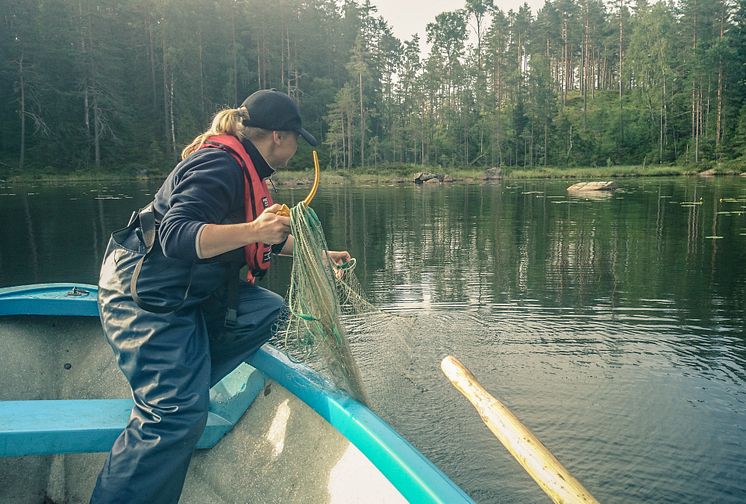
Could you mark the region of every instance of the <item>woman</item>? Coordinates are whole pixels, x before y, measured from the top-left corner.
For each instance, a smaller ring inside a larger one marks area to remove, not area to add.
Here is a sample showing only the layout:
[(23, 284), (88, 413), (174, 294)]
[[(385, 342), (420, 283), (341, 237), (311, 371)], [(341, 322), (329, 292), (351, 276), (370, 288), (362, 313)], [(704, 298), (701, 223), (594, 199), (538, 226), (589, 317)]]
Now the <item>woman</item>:
[[(99, 302), (102, 324), (122, 370), (132, 388), (134, 404), (128, 424), (115, 443), (96, 482), (91, 503), (177, 503), (194, 448), (202, 433), (208, 416), (209, 389), (268, 340), (283, 308), (283, 298), (253, 283), (267, 271), (272, 254), (292, 254), (293, 244), (288, 217), (277, 215), (280, 205), (273, 204), (265, 181), (279, 167), (285, 167), (296, 151), (299, 135), (315, 146), (318, 141), (303, 128), (298, 107), (287, 95), (275, 90), (261, 90), (249, 96), (239, 108), (218, 111), (209, 128), (182, 151), (182, 160), (167, 177), (151, 204), (133, 215), (128, 226), (112, 234), (100, 274)], [(330, 259), (338, 263), (349, 260), (348, 252), (330, 252)]]

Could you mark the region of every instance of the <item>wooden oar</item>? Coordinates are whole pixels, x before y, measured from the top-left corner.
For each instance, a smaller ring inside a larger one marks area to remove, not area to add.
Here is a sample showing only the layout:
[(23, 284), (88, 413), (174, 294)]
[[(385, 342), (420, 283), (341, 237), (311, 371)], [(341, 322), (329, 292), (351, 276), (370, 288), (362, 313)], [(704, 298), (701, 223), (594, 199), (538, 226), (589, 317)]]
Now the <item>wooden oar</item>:
[(474, 406), (486, 425), (552, 500), (556, 503), (594, 503), (598, 502), (562, 465), (534, 434), (530, 432), (508, 408), (488, 393), (478, 382), (472, 373), (453, 356), (448, 356), (441, 361), (441, 369), (452, 383)]

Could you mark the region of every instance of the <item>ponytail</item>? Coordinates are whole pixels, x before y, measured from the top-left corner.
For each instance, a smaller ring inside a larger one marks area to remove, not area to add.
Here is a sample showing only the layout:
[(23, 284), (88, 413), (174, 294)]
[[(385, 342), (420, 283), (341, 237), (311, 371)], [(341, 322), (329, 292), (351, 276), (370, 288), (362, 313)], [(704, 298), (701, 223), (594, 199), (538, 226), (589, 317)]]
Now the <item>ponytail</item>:
[(249, 114), (246, 108), (241, 107), (233, 109), (224, 109), (217, 112), (213, 118), (209, 129), (196, 137), (193, 141), (184, 148), (181, 153), (181, 158), (185, 159), (195, 151), (200, 149), (209, 137), (224, 134), (235, 136), (240, 140), (253, 136), (249, 130), (255, 129), (244, 126), (243, 121), (249, 119)]

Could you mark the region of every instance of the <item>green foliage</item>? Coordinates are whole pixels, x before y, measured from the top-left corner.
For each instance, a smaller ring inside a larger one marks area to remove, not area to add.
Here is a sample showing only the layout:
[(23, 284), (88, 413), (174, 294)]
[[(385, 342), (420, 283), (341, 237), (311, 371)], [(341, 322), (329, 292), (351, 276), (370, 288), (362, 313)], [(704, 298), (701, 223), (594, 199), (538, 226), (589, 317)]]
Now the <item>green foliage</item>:
[[(525, 5), (516, 11), (502, 12), (492, 0), (466, 0), (462, 10), (441, 13), (426, 26), (430, 54), (422, 54), (418, 36), (400, 42), (369, 0), (263, 1), (136, 0), (124, 4), (110, 0), (91, 2), (25, 0), (5, 3), (0, 32), (0, 169), (5, 177), (36, 169), (64, 174), (116, 166), (136, 166), (137, 172), (162, 173), (173, 165), (181, 148), (204, 129), (217, 109), (236, 105), (257, 88), (277, 87), (299, 100), (307, 128), (319, 136), (322, 165), (344, 170), (397, 165), (536, 168), (550, 166), (604, 166), (608, 164), (701, 165), (746, 157), (746, 1), (617, 2), (608, 6), (600, 0), (559, 0), (547, 3), (535, 14)], [(309, 169), (309, 148), (303, 144), (290, 169)]]

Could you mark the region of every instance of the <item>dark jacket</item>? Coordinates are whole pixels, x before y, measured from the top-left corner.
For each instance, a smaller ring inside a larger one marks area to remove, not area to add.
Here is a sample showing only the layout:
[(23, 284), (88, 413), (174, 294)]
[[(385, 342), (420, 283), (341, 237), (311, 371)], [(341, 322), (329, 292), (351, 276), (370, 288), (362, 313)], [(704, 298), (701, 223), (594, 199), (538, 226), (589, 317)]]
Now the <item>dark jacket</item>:
[[(198, 302), (206, 299), (217, 290), (222, 288), (230, 281), (238, 282), (238, 271), (244, 263), (243, 251), (239, 249), (214, 258), (200, 259), (197, 254), (196, 241), (200, 228), (207, 224), (225, 224), (243, 222), (245, 218), (244, 199), (244, 179), (241, 166), (227, 153), (218, 149), (203, 149), (194, 153), (177, 165), (167, 177), (155, 196), (153, 205), (158, 223), (158, 238), (153, 251), (143, 263), (137, 282), (137, 296), (148, 305), (173, 306), (183, 300), (188, 290), (189, 297)], [(253, 162), (260, 177), (265, 179), (275, 173), (250, 141), (244, 141), (243, 145)], [(273, 246), (273, 252), (278, 253), (283, 244)]]

